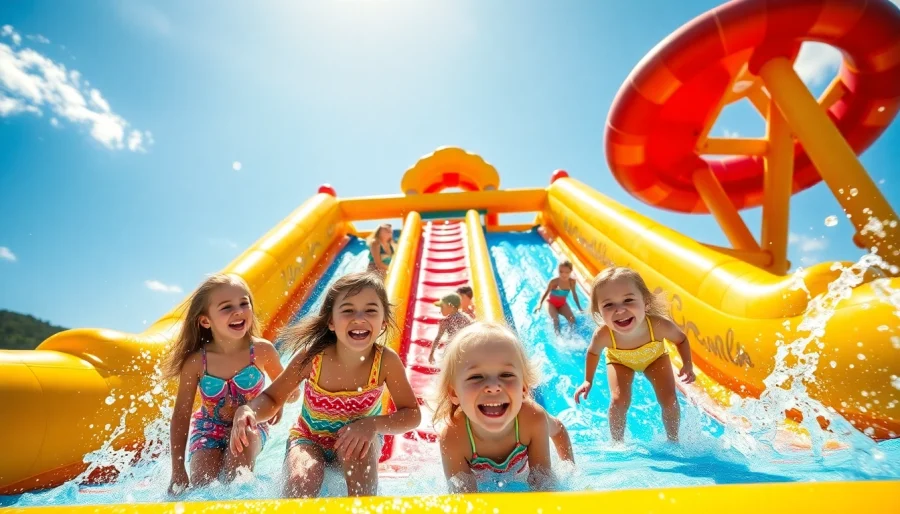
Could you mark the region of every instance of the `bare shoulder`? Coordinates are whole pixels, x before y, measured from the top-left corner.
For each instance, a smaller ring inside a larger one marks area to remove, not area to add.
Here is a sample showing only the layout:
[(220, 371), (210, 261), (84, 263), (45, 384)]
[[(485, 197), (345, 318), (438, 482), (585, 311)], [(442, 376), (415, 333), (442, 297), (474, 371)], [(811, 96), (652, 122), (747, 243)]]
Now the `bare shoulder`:
[(526, 444), (534, 437), (542, 437), (548, 435), (547, 419), (548, 414), (545, 409), (532, 399), (528, 398), (524, 401), (518, 417), (520, 429), (520, 435), (522, 442)]
[(254, 350), (258, 355), (262, 355), (266, 357), (274, 356), (274, 357), (278, 358), (278, 353), (274, 345), (268, 340), (263, 338), (253, 337)]
[(650, 321), (658, 340), (659, 339), (664, 338), (674, 343), (680, 343), (685, 337), (683, 332), (671, 319), (654, 316), (650, 316)]
[(185, 360), (181, 369), (182, 377), (186, 374), (190, 376), (195, 376), (199, 378), (203, 372), (203, 361), (201, 353), (198, 351), (190, 354)]
[(597, 349), (601, 349), (610, 346), (611, 341), (609, 328), (605, 326), (601, 326), (595, 330), (593, 336), (592, 335), (591, 347)]
[(461, 452), (465, 453), (468, 448), (468, 438), (462, 418), (458, 412), (453, 420), (445, 424), (441, 429), (439, 435), (442, 447), (444, 451)]
[(403, 365), (398, 353), (391, 348), (383, 345), (382, 356), (382, 368), (388, 367), (394, 369), (398, 366), (402, 368)]
[(551, 279), (549, 283), (549, 287), (552, 288), (557, 287), (559, 282), (559, 278), (557, 277), (555, 277)]

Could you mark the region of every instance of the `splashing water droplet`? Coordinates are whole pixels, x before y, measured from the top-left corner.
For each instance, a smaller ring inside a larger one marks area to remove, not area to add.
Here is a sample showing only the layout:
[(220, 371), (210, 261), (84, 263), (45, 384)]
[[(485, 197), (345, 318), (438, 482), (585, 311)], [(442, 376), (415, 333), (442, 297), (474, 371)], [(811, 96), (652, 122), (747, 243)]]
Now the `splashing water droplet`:
[(858, 360), (862, 361), (866, 360), (866, 356), (863, 354), (861, 353), (857, 355)]
[(105, 403), (108, 405), (112, 405), (115, 401), (115, 397), (114, 396), (110, 396), (105, 399)]
[(830, 227), (836, 226), (838, 224), (838, 220), (837, 216), (833, 215), (829, 215), (831, 216), (826, 217), (824, 221), (825, 226)]
[(364, 389), (360, 386), (357, 391), (360, 392), (364, 391), (362, 390)]
[(856, 188), (851, 188), (849, 192), (852, 197), (856, 197), (858, 194), (858, 189)]
[(832, 360), (830, 363), (831, 368), (836, 368), (837, 364), (837, 362)]

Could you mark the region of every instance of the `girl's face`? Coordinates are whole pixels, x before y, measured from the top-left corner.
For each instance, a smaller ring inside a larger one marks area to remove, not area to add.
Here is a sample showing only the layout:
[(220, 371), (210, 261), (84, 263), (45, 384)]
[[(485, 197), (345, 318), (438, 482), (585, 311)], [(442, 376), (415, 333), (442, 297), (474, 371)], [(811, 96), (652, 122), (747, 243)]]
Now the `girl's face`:
[(217, 287), (211, 292), (206, 314), (200, 316), (199, 321), (200, 325), (211, 330), (215, 339), (234, 340), (240, 340), (249, 332), (253, 318), (253, 310), (248, 292), (240, 285), (226, 284)]
[(630, 333), (642, 324), (646, 316), (646, 304), (640, 291), (631, 279), (621, 278), (609, 282), (597, 288), (594, 292), (594, 297), (605, 325), (618, 333)]
[(558, 271), (560, 280), (567, 283), (570, 278), (572, 271), (572, 269), (566, 266), (559, 266)]
[(496, 338), (470, 344), (460, 353), (456, 376), (454, 378), (449, 395), (452, 403), (459, 406), (472, 423), (489, 432), (501, 432), (511, 424), (519, 412), (527, 392), (523, 379), (520, 358), (511, 341), (501, 338)]
[(384, 308), (375, 290), (371, 288), (365, 288), (352, 296), (346, 297), (346, 293), (342, 293), (337, 297), (328, 326), (335, 333), (339, 343), (354, 351), (361, 352), (369, 349), (386, 327)]
[(388, 242), (392, 235), (392, 231), (391, 226), (387, 226), (379, 228), (379, 233), (378, 237), (381, 242)]

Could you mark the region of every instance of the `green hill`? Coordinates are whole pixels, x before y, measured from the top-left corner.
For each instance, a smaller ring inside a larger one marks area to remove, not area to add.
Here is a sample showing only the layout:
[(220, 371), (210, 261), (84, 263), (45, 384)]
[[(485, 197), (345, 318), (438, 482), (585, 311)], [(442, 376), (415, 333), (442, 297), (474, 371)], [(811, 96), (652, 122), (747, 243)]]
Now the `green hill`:
[(34, 317), (33, 316), (0, 309), (0, 349), (27, 350), (32, 350), (47, 338), (56, 333), (67, 329), (56, 326)]

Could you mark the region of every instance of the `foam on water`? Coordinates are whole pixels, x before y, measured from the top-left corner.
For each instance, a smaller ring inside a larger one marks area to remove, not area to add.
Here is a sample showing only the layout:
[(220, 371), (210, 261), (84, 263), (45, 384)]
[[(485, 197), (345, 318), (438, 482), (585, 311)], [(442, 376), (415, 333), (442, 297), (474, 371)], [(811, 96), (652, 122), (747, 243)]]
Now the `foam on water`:
[[(817, 339), (837, 303), (861, 280), (862, 272), (880, 264), (868, 256), (856, 264), (842, 268), (840, 277), (821, 298), (812, 299), (805, 321), (779, 347), (776, 369), (766, 382), (770, 390), (758, 400), (738, 402), (731, 413), (749, 421), (745, 426), (723, 426), (679, 395), (682, 416), (680, 445), (668, 444), (661, 420), (661, 411), (649, 382), (639, 373), (635, 379), (624, 445), (610, 441), (607, 411), (609, 403), (605, 366), (600, 366), (589, 399), (576, 407), (572, 395), (584, 377), (584, 353), (595, 325), (588, 313), (576, 313), (577, 325), (557, 337), (545, 312), (532, 313), (548, 281), (556, 274), (557, 258), (537, 233), (487, 234), (488, 242), (505, 311), (543, 374), (536, 397), (569, 428), (574, 447), (577, 467), (568, 469), (553, 455), (563, 490), (599, 490), (742, 483), (900, 478), (900, 440), (877, 443), (853, 429), (848, 422), (809, 397), (805, 387), (818, 368)], [(122, 419), (101, 449), (84, 458), (90, 467), (78, 477), (52, 490), (0, 498), (0, 505), (97, 504), (172, 501), (165, 493), (170, 479), (169, 426), (174, 401), (164, 396), (157, 369), (149, 393), (137, 398), (119, 398), (113, 390), (111, 403), (128, 402)], [(178, 501), (281, 498), (281, 471), (288, 431), (300, 410), (299, 402), (285, 406), (283, 421), (272, 427), (268, 443), (256, 462), (256, 473), (243, 475), (230, 484), (214, 483), (208, 487), (186, 492)], [(436, 501), (427, 496), (446, 492), (436, 445), (429, 445), (417, 459), (427, 464), (411, 476), (381, 475), (379, 495), (419, 495), (426, 506)], [(366, 268), (367, 250), (363, 241), (353, 241), (335, 262), (297, 316), (319, 309), (324, 289), (345, 273)], [(800, 409), (815, 443), (812, 451), (786, 450), (773, 443), (786, 408)], [(158, 415), (148, 423), (144, 432), (146, 443), (142, 453), (113, 448), (136, 401), (157, 408)], [(341, 496), (346, 494), (343, 476), (333, 467), (327, 473), (322, 495)], [(83, 485), (87, 477), (110, 467), (119, 472), (116, 482), (95, 486)], [(885, 281), (875, 281), (874, 288), (900, 312), (900, 295)], [(827, 438), (836, 438), (847, 448), (837, 451), (821, 451)], [(489, 489), (509, 492), (524, 490), (523, 484), (503, 483)], [(815, 416), (828, 416), (831, 432), (824, 433), (814, 421)], [(587, 296), (579, 290), (582, 306), (588, 308)], [(796, 287), (804, 287), (801, 273), (795, 277)]]

